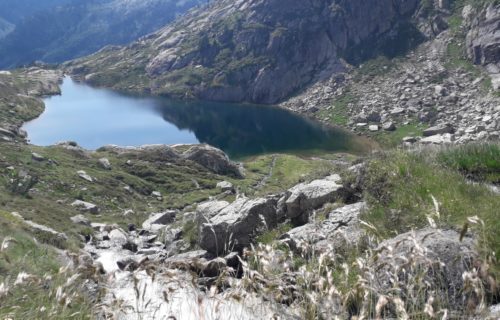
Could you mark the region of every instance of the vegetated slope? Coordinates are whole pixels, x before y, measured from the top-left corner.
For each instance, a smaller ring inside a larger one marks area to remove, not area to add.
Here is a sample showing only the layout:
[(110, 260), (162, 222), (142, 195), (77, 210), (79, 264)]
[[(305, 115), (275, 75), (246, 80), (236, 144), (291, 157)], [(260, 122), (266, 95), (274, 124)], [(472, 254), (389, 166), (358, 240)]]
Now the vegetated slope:
[(94, 0), (90, 1), (74, 1), (65, 5), (38, 12), (20, 21), (13, 32), (0, 42), (0, 67), (4, 68), (13, 67), (39, 60), (50, 63), (60, 62), (92, 53), (109, 44), (124, 44), (156, 30), (192, 7), (199, 4), (201, 0), (189, 0), (185, 1), (171, 0), (149, 0), (145, 1), (133, 0), (109, 0), (99, 1)]
[(144, 91), (179, 97), (193, 97), (215, 100), (274, 103), (283, 99), (318, 79), (344, 69), (344, 59), (356, 62), (380, 51), (392, 55), (410, 46), (421, 37), (408, 21), (420, 5), (418, 0), (390, 1), (386, 0), (373, 2), (357, 0), (326, 0), (312, 1), (292, 0), (285, 3), (278, 0), (258, 0), (244, 1), (220, 0), (212, 3), (209, 7), (197, 10), (159, 31), (127, 47), (104, 51), (70, 64), (72, 73), (86, 76), (86, 80), (93, 84), (131, 90)]

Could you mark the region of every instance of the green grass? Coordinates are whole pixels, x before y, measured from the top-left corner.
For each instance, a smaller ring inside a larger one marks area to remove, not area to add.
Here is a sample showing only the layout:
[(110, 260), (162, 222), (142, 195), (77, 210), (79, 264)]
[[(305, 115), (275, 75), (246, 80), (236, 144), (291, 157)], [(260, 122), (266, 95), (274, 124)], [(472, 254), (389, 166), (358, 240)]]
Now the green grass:
[(484, 144), (473, 144), (446, 149), (438, 153), (438, 160), (446, 166), (459, 171), (468, 178), (478, 181), (485, 181), (491, 183), (500, 184), (500, 144), (486, 143)]
[(277, 240), (279, 237), (292, 229), (292, 225), (288, 223), (284, 224), (280, 224), (277, 228), (265, 232), (256, 238), (256, 242), (259, 243), (266, 244), (270, 244)]
[[(462, 228), (467, 221), (468, 217), (477, 216), (485, 222), (484, 230), (476, 230), (480, 236), (481, 244), (479, 248), (482, 254), (489, 257), (493, 252), (497, 257), (500, 253), (500, 222), (498, 215), (500, 204), (500, 197), (484, 186), (469, 183), (460, 172), (451, 167), (442, 165), (438, 159), (443, 157), (436, 152), (426, 151), (411, 153), (400, 151), (391, 151), (380, 155), (370, 160), (365, 178), (366, 197), (371, 207), (371, 211), (362, 218), (376, 227), (380, 236), (387, 238), (414, 229), (418, 229), (428, 225), (427, 216), (435, 214), (432, 196), (439, 202), (439, 217), (433, 216), (439, 227), (449, 227)], [(473, 167), (478, 167), (477, 163), (482, 160), (491, 161), (490, 156), (463, 156), (463, 153), (468, 152), (476, 147), (469, 147), (469, 149), (448, 150), (445, 154), (461, 153), (460, 159), (475, 159)], [(453, 156), (447, 156), (448, 159), (458, 159)]]
[(340, 97), (336, 98), (329, 110), (324, 109), (320, 111), (319, 116), (321, 118), (327, 118), (331, 124), (335, 125), (344, 126), (348, 124), (349, 118), (349, 104), (357, 102), (357, 98), (351, 93), (348, 91), (341, 95)]
[(375, 140), (380, 143), (380, 145), (384, 147), (391, 148), (395, 147), (401, 144), (403, 138), (408, 136), (415, 137), (422, 136), (425, 126), (421, 124), (415, 124), (411, 123), (406, 125), (398, 126), (395, 131), (390, 132), (386, 131), (381, 131), (377, 132), (374, 136)]
[[(5, 319), (9, 318), (14, 319), (91, 319), (91, 307), (89, 303), (77, 289), (78, 282), (64, 289), (67, 294), (75, 294), (71, 303), (66, 305), (57, 301), (55, 294), (58, 287), (64, 285), (68, 276), (59, 272), (61, 265), (58, 254), (52, 247), (37, 243), (19, 220), (7, 213), (0, 211), (0, 242), (9, 237), (14, 240), (0, 252), (0, 283), (4, 283), (9, 289), (8, 295), (0, 299), (0, 318)], [(21, 285), (13, 285), (20, 271), (34, 276), (33, 280)]]

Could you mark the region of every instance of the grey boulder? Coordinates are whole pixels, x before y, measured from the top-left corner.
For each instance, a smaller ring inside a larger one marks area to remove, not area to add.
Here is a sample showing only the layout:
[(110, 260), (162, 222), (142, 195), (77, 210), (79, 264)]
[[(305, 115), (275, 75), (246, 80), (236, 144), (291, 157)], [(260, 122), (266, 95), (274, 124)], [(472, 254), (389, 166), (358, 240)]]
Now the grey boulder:
[(322, 206), (326, 203), (333, 202), (337, 199), (339, 199), (343, 192), (343, 187), (341, 183), (341, 179), (339, 175), (335, 174), (322, 179), (315, 180), (309, 183), (302, 183), (291, 188), (288, 191), (290, 195), (286, 201), (287, 214), (289, 218), (301, 221), (307, 221), (308, 215), (312, 210)]
[(240, 198), (226, 206), (221, 206), (221, 202), (213, 202), (214, 206), (219, 207), (223, 207), (220, 211), (206, 210), (207, 207), (210, 207), (209, 203), (198, 209), (199, 229), (199, 243), (200, 247), (215, 255), (221, 255), (236, 250), (240, 250), (249, 245), (255, 236), (264, 231), (275, 227), (277, 223), (276, 212), (276, 200), (272, 198), (260, 198), (254, 199)]

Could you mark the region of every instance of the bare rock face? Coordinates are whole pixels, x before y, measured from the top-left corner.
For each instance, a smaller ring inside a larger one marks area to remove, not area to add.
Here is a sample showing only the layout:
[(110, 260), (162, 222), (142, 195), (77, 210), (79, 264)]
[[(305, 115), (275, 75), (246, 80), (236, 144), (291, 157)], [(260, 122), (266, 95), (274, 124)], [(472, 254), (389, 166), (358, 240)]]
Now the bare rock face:
[(500, 5), (494, 5), (492, 4), (487, 7), (476, 15), (472, 21), (470, 30), (467, 36), (467, 51), (474, 64), (485, 66), (492, 76), (493, 85), (497, 90), (500, 86)]
[(293, 229), (283, 235), (281, 239), (289, 245), (291, 249), (299, 253), (304, 253), (309, 254), (313, 253), (318, 254), (334, 250), (337, 252), (344, 250), (348, 247), (360, 245), (365, 234), (359, 225), (359, 215), (366, 207), (366, 203), (361, 202), (341, 207), (330, 212), (326, 220), (318, 223), (312, 222)]
[[(208, 202), (198, 208), (199, 230), (199, 243), (200, 247), (215, 255), (221, 255), (235, 250), (239, 250), (251, 244), (254, 236), (261, 232), (275, 227), (277, 223), (276, 208), (276, 200), (272, 198), (260, 198), (254, 199), (240, 198), (230, 204), (218, 201)], [(213, 208), (216, 208), (215, 213)]]
[(211, 146), (204, 144), (202, 145), (195, 145), (188, 150), (182, 155), (184, 159), (190, 160), (195, 162), (215, 173), (223, 175), (230, 175), (241, 179), (243, 175), (239, 168), (236, 164), (229, 160), (228, 156), (221, 150)]
[(340, 197), (343, 191), (343, 187), (341, 183), (341, 177), (335, 174), (323, 179), (315, 180), (309, 183), (303, 183), (295, 186), (288, 191), (290, 195), (286, 201), (287, 214), (289, 218), (296, 220), (300, 224), (307, 221), (310, 212), (328, 202), (333, 202)]
[[(68, 65), (70, 72), (88, 76), (88, 81), (98, 85), (119, 87), (121, 82), (105, 83), (107, 73), (119, 74), (119, 69), (130, 63), (141, 67), (144, 76), (152, 80), (142, 84), (144, 90), (159, 94), (183, 97), (195, 97), (203, 99), (225, 101), (245, 101), (272, 104), (284, 99), (325, 74), (332, 74), (346, 70), (341, 58), (351, 58), (354, 53), (351, 49), (365, 46), (364, 53), (374, 49), (369, 45), (378, 39), (394, 35), (402, 21), (407, 21), (418, 7), (419, 0), (381, 0), (377, 1), (355, 0), (317, 0), (313, 1), (287, 0), (286, 4), (281, 0), (250, 0), (246, 1), (220, 0), (190, 13), (175, 23), (125, 48), (99, 54), (81, 61)], [(187, 83), (182, 80), (186, 76), (194, 80)], [(115, 56), (121, 60), (120, 65), (114, 64)], [(122, 63), (125, 56), (128, 62)]]

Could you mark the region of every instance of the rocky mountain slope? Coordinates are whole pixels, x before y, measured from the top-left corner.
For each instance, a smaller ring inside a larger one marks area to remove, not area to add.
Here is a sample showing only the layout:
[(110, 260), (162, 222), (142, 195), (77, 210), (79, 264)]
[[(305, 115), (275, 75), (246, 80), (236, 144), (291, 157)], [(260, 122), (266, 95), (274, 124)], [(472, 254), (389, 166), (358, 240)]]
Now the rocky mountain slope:
[[(107, 45), (125, 44), (156, 30), (194, 6), (198, 5), (203, 2), (199, 0), (178, 1), (174, 0), (150, 0), (146, 1), (130, 0), (115, 0), (97, 1), (70, 1), (45, 9), (41, 8), (16, 23), (16, 28), (0, 41), (0, 68), (8, 68), (30, 63), (37, 60), (53, 63), (63, 61), (90, 54)], [(16, 8), (12, 7), (4, 10), (13, 14)]]
[[(215, 1), (206, 9), (195, 10), (185, 17), (157, 32), (127, 47), (109, 50), (69, 65), (70, 72), (83, 76), (92, 84), (139, 90), (179, 97), (193, 97), (214, 100), (274, 103), (282, 100), (309, 84), (333, 73), (344, 70), (344, 59), (355, 61), (380, 52), (396, 54), (418, 38), (408, 20), (419, 7), (419, 1), (415, 0), (366, 2), (362, 1), (323, 0), (319, 1), (288, 1), (286, 5), (277, 0), (231, 1)], [(385, 41), (397, 42), (398, 46), (382, 46)]]
[(13, 30), (14, 30), (14, 25), (1, 18), (0, 19), (0, 39), (3, 38)]

